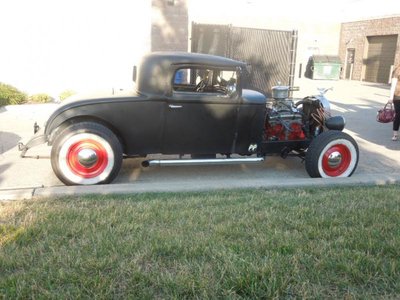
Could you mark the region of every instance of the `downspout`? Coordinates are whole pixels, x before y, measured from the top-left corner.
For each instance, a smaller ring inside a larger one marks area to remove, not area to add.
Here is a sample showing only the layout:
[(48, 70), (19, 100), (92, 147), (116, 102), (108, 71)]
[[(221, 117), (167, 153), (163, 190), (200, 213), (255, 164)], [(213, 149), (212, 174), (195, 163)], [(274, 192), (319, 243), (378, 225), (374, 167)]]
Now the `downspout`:
[(296, 58), (297, 50), (298, 36), (298, 32), (297, 30), (293, 30), (292, 33), (291, 45), (290, 54), (290, 61), (289, 80), (289, 88), (290, 86), (289, 93), (289, 97), (292, 97), (293, 91), (295, 74)]

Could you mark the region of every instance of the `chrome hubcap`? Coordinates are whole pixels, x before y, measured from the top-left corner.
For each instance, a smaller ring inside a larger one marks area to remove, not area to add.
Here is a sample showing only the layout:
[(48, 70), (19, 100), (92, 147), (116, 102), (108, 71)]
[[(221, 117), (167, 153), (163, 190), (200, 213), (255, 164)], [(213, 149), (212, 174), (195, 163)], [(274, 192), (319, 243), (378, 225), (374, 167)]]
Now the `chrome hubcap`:
[(85, 167), (89, 168), (97, 163), (98, 159), (97, 152), (92, 149), (82, 149), (78, 154), (78, 159), (79, 163)]
[(334, 168), (340, 165), (342, 161), (342, 156), (340, 152), (336, 151), (335, 151), (331, 153), (328, 158), (328, 165), (332, 168)]

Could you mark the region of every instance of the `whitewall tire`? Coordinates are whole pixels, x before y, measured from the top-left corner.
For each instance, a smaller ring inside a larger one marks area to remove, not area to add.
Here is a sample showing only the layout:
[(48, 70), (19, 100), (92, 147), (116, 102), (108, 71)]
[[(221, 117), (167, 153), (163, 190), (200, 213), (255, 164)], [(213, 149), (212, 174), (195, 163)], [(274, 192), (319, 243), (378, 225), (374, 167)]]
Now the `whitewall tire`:
[(68, 185), (90, 185), (102, 183), (109, 183), (116, 177), (121, 167), (122, 161), (122, 149), (119, 141), (110, 129), (100, 124), (89, 122), (80, 122), (82, 123), (73, 124), (65, 128), (54, 141), (51, 153), (51, 160), (53, 169), (58, 178), (64, 183)]
[(359, 150), (357, 144), (353, 138), (347, 134), (340, 131), (327, 131), (314, 138), (307, 151), (305, 160), (306, 164), (306, 170), (311, 177), (321, 177), (325, 178), (334, 177), (348, 177), (353, 174), (358, 164), (359, 158)]

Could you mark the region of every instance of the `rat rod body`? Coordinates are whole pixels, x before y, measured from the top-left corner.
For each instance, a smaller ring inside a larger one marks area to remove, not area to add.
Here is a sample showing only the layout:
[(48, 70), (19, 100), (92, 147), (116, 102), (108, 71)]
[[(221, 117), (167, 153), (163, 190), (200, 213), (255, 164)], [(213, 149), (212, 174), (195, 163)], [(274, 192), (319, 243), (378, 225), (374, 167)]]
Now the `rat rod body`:
[[(350, 176), (356, 168), (359, 154), (356, 142), (347, 134), (343, 133), (344, 118), (330, 116), (329, 103), (323, 94), (302, 99), (296, 103), (288, 95), (288, 87), (273, 87), (273, 99), (267, 99), (262, 93), (244, 88), (246, 69), (245, 63), (217, 56), (191, 53), (169, 52), (165, 53), (151, 53), (143, 58), (135, 73), (136, 91), (77, 98), (66, 100), (49, 118), (44, 129), (39, 131), (26, 145), (19, 145), (23, 155), (33, 146), (42, 143), (52, 146), (51, 159), (53, 170), (60, 180), (69, 185), (109, 183), (117, 176), (124, 157), (143, 157), (150, 154), (176, 154), (180, 158), (175, 160), (152, 160), (143, 162), (144, 166), (259, 162), (267, 155), (296, 155), (306, 160), (306, 169), (311, 177), (337, 177)], [(185, 155), (190, 155), (190, 159), (181, 159)]]

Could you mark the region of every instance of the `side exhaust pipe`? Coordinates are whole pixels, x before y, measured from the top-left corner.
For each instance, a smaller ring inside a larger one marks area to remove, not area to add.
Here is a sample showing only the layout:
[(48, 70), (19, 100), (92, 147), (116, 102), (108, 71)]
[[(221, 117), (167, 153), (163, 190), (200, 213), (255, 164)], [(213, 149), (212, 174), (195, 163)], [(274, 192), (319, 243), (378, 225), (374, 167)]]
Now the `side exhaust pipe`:
[(166, 160), (147, 160), (142, 162), (142, 167), (163, 166), (185, 166), (208, 165), (218, 165), (231, 164), (252, 163), (256, 163), (264, 161), (264, 157), (258, 157), (256, 158), (236, 158), (214, 159), (188, 159)]

